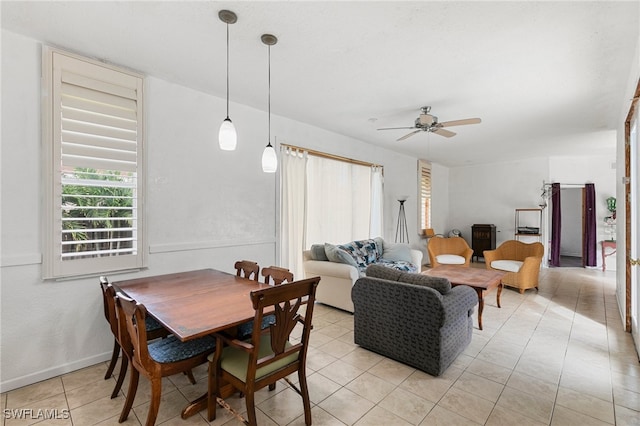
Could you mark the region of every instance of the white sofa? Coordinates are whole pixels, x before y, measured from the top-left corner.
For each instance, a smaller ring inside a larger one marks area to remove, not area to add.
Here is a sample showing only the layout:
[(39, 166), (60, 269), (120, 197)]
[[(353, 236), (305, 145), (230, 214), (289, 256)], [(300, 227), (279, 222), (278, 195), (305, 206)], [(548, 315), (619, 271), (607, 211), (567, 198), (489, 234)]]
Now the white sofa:
[[(360, 277), (364, 275), (363, 269), (350, 264), (327, 260), (314, 260), (310, 249), (303, 252), (303, 265), (305, 278), (320, 276), (321, 280), (316, 291), (316, 301), (350, 312), (354, 313), (354, 306), (351, 297), (351, 291), (354, 284)], [(420, 271), (423, 254), (420, 250), (409, 249), (404, 251), (410, 253), (410, 262)], [(392, 246), (398, 247), (395, 244), (383, 243), (382, 239), (376, 238), (377, 245), (382, 245), (388, 248)], [(382, 250), (381, 259), (384, 259), (384, 250)], [(395, 256), (387, 255), (392, 258), (386, 260), (394, 260)], [(385, 266), (389, 266), (392, 262), (385, 262)]]

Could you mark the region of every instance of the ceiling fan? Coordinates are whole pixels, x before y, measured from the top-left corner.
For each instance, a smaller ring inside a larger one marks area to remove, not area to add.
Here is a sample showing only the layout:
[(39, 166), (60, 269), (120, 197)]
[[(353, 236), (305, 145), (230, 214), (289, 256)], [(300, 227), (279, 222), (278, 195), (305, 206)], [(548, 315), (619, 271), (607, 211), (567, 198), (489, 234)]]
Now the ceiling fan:
[(481, 118), (473, 118), (449, 121), (445, 122), (438, 122), (438, 117), (430, 114), (431, 107), (429, 106), (422, 107), (420, 116), (416, 118), (414, 126), (410, 127), (402, 127), (380, 128), (376, 130), (412, 129), (417, 129), (397, 139), (397, 141), (402, 141), (412, 136), (421, 131), (434, 133), (448, 138), (456, 135), (456, 133), (444, 128), (447, 127), (472, 124), (477, 124), (481, 122)]

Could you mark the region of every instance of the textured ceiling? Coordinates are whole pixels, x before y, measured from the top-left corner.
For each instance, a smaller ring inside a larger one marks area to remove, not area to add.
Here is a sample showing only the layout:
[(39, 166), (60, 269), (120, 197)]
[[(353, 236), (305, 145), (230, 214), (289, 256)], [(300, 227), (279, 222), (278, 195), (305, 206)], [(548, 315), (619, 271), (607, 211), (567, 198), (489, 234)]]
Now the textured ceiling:
[[(552, 155), (611, 154), (616, 140), (602, 135), (615, 129), (625, 103), (625, 93), (640, 32), (640, 1), (557, 2), (357, 1), (284, 1), (253, 1), (25, 2), (2, 1), (1, 9), (3, 28), (222, 97), (225, 97), (225, 25), (217, 17), (218, 10), (229, 9), (238, 14), (238, 22), (230, 26), (231, 52), (231, 100), (266, 110), (266, 47), (259, 41), (262, 33), (276, 34), (279, 43), (272, 48), (272, 113), (305, 122), (368, 142), (451, 166)], [(422, 132), (402, 142), (394, 141), (409, 130), (376, 131), (378, 127), (410, 126), (426, 104), (441, 122), (480, 116), (482, 124), (450, 128), (459, 134), (451, 139)]]

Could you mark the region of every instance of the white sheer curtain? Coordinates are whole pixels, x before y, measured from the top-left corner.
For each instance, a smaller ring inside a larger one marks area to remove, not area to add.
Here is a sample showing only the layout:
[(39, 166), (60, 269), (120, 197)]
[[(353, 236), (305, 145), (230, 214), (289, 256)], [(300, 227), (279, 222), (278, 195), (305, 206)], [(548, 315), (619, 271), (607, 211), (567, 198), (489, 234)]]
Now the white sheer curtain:
[(305, 237), (304, 233), (306, 212), (306, 172), (307, 154), (283, 146), (281, 158), (281, 239), (280, 252), (282, 265), (289, 268), (293, 273), (295, 279), (304, 279), (302, 265), (302, 252), (305, 248)]
[(384, 184), (382, 167), (378, 166), (371, 166), (371, 205), (370, 226), (369, 237), (382, 237), (383, 233), (383, 190)]
[(297, 279), (303, 279), (302, 252), (314, 244), (322, 244), (326, 242), (338, 244), (356, 240), (382, 236), (383, 187), (382, 168), (359, 165), (344, 161), (312, 155), (287, 147), (282, 147), (281, 186), (281, 236), (280, 255), (282, 266), (289, 268)]
[(310, 156), (307, 165), (307, 219), (306, 240), (308, 245), (327, 242), (337, 244), (359, 239), (365, 239), (369, 237), (371, 192), (370, 193), (370, 168), (332, 159), (315, 156)]

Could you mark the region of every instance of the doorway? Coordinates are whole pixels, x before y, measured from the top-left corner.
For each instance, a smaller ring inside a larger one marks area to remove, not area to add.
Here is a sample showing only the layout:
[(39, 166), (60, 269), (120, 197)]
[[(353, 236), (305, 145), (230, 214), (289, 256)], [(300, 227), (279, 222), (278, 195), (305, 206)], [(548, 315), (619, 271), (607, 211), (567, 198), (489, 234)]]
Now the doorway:
[(583, 256), (583, 231), (584, 227), (583, 218), (583, 188), (561, 188), (561, 206), (562, 222), (560, 252), (560, 267), (584, 267)]

